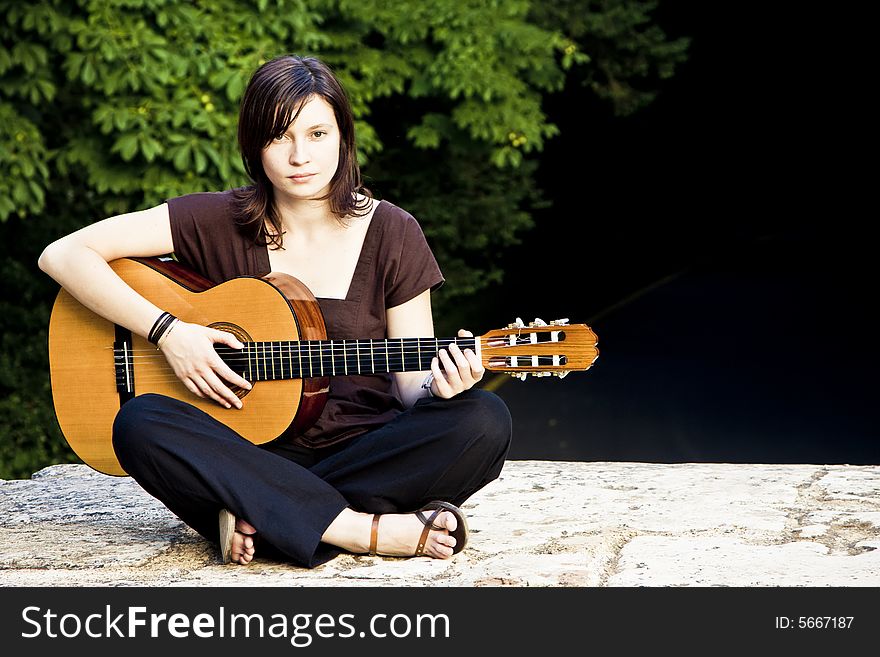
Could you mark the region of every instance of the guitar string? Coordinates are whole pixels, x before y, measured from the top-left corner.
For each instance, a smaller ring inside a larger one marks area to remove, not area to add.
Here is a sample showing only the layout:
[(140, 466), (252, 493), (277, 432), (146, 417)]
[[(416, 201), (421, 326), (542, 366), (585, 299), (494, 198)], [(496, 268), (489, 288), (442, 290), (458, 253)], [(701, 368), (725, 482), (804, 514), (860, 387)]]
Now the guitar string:
[[(256, 357), (260, 359), (256, 368), (257, 374), (256, 381), (267, 380), (284, 380), (310, 378), (316, 378), (333, 375), (331, 370), (336, 370), (338, 376), (345, 365), (347, 359), (349, 369), (353, 370), (360, 366), (366, 365), (366, 354), (362, 354), (360, 359), (352, 361), (350, 356), (340, 364), (328, 363), (326, 358), (329, 354), (324, 351), (323, 358), (319, 358), (317, 363), (305, 354), (307, 360), (300, 363), (299, 354), (277, 353), (270, 359), (261, 354)], [(135, 372), (135, 380), (141, 384), (180, 381), (163, 356), (154, 352), (149, 356), (134, 357), (142, 359), (161, 357), (164, 362), (160, 361), (161, 371)], [(405, 356), (414, 355), (418, 352), (409, 351), (402, 354), (398, 352), (390, 352), (387, 357), (379, 357), (380, 368), (375, 369), (375, 361), (371, 358), (370, 368), (381, 374), (386, 370), (381, 367), (383, 360), (388, 371), (405, 371)], [(255, 364), (252, 357), (250, 361), (246, 356), (226, 359), (224, 363), (232, 369), (242, 368), (247, 365), (247, 371), (252, 373), (251, 367)], [(269, 377), (261, 378), (261, 374), (268, 375), (269, 371), (277, 372), (273, 368), (273, 360), (277, 366), (281, 377)], [(555, 367), (550, 363), (541, 363), (539, 367)], [(320, 373), (322, 366), (326, 366), (331, 371)], [(291, 361), (295, 356), (297, 368), (292, 367)], [(490, 363), (490, 368), (503, 369), (497, 363), (493, 367)], [(424, 368), (410, 371), (428, 371), (429, 366)], [(542, 359), (552, 358), (552, 355), (541, 355)], [(298, 370), (299, 377), (293, 375), (294, 369)], [(303, 376), (306, 371), (310, 372), (308, 376)], [(422, 352), (422, 357), (426, 356), (427, 352)], [(352, 370), (349, 375), (356, 374)], [(431, 355), (432, 360), (436, 355)], [(418, 366), (423, 366), (421, 361)]]
[[(335, 344), (331, 347), (323, 341), (321, 346), (314, 342), (310, 345), (305, 341), (297, 344), (304, 344), (303, 349), (292, 345), (275, 344), (280, 341), (264, 341), (261, 346), (257, 346), (250, 350), (238, 350), (220, 343), (227, 355), (246, 360), (250, 357), (262, 358), (266, 355), (285, 358), (291, 355), (297, 358), (301, 353), (304, 357), (326, 355), (342, 358), (347, 353), (349, 358), (358, 356), (358, 349), (363, 350), (359, 353), (360, 358), (366, 358), (370, 353), (369, 348), (361, 342), (357, 348), (352, 344)], [(432, 350), (433, 345), (401, 346), (389, 343), (387, 351), (390, 356), (426, 354)], [(165, 357), (155, 349), (127, 349), (134, 359), (150, 359), (160, 356)], [(376, 358), (384, 358), (386, 349), (380, 342), (372, 351)], [(477, 346), (462, 342), (458, 343), (465, 349)], [(105, 350), (122, 351), (115, 347), (106, 347)], [(448, 347), (451, 342), (442, 346)], [(251, 345), (256, 343), (245, 343)]]
[[(231, 350), (241, 352), (245, 358), (248, 353), (262, 352), (268, 350), (273, 354), (277, 351), (282, 354), (317, 352), (334, 355), (349, 352), (362, 348), (366, 350), (371, 343), (369, 340), (353, 341), (345, 340), (346, 344), (342, 344), (343, 340), (333, 340), (330, 346), (330, 340), (278, 341), (265, 341), (245, 342), (246, 345), (261, 344), (251, 352), (235, 349), (220, 343), (215, 343)], [(425, 352), (430, 346), (431, 338), (419, 339), (388, 339), (396, 341), (386, 346), (389, 352), (410, 354)], [(560, 344), (556, 342), (542, 342), (534, 343), (527, 339), (518, 339), (514, 345), (497, 338), (491, 340), (501, 340), (501, 344), (489, 347), (490, 339), (480, 341), (481, 347), (500, 348), (515, 346), (547, 345)], [(437, 339), (437, 342), (448, 346), (454, 343), (470, 348), (470, 339)], [(140, 348), (126, 350), (131, 354), (142, 354), (155, 357), (158, 350), (153, 348)], [(373, 345), (380, 347), (379, 353), (384, 353), (385, 346), (381, 339), (372, 341)], [(404, 346), (401, 342), (410, 342), (414, 340), (422, 340), (422, 342)], [(115, 350), (119, 348), (107, 346), (105, 350)], [(302, 344), (305, 348), (296, 347)], [(133, 358), (144, 357), (138, 355)], [(366, 352), (360, 356), (365, 356)]]
[[(282, 366), (278, 368), (280, 376), (267, 376), (272, 368), (271, 364), (263, 364), (257, 370), (257, 377), (254, 378), (253, 382), (273, 380), (287, 380), (313, 378), (319, 378), (342, 375), (341, 370), (335, 374), (331, 372), (321, 373), (317, 371), (320, 365), (316, 366), (306, 374), (306, 368), (294, 375), (291, 368)], [(180, 379), (174, 373), (169, 363), (159, 363), (158, 369), (136, 372), (134, 376), (135, 384), (180, 383)], [(406, 371), (399, 369), (402, 359), (388, 361), (392, 367), (391, 371)], [(510, 369), (508, 363), (503, 366), (496, 364), (486, 368), (490, 371)], [(548, 369), (559, 369), (559, 366), (555, 366), (550, 363), (541, 363), (537, 368)], [(215, 375), (228, 385), (233, 386), (219, 374), (215, 372)], [(532, 366), (527, 366), (521, 371), (532, 371)], [(428, 368), (409, 371), (429, 371)], [(385, 373), (381, 369), (374, 373)], [(552, 356), (541, 356), (545, 359)], [(353, 371), (348, 375), (356, 375)], [(243, 377), (245, 372), (240, 373)], [(367, 372), (363, 375), (371, 374)]]
[[(286, 380), (312, 378), (334, 375), (329, 372), (325, 375), (315, 373), (314, 355), (318, 356), (317, 369), (327, 364), (324, 358), (330, 355), (331, 361), (338, 355), (343, 359), (343, 369), (346, 360), (352, 369), (365, 365), (366, 353), (360, 354), (355, 353), (355, 360), (352, 364), (351, 344), (347, 339), (344, 345), (341, 340), (333, 340), (332, 347), (329, 340), (308, 340), (304, 341), (264, 341), (269, 345), (256, 348), (251, 352), (235, 350), (236, 357), (232, 358), (227, 355), (224, 363), (231, 368), (247, 365), (250, 372), (254, 357), (258, 359), (256, 382), (267, 380)], [(425, 342), (432, 342), (434, 338), (394, 338), (395, 343), (389, 344), (388, 354), (383, 357), (384, 351), (380, 351), (379, 360), (384, 360), (389, 371), (407, 371), (399, 369), (405, 362), (407, 356), (418, 355), (424, 356), (428, 354), (422, 347)], [(167, 361), (160, 366), (162, 371), (135, 374), (136, 382), (142, 384), (180, 382)], [(481, 345), (488, 344), (491, 339), (484, 339), (480, 336), (453, 338), (436, 338), (437, 342), (447, 347), (453, 343), (460, 343), (466, 348), (479, 339)], [(153, 349), (128, 349), (129, 353), (140, 352), (144, 355), (133, 355), (131, 360), (151, 360), (161, 357), (164, 361), (164, 355)], [(283, 362), (295, 358), (299, 367), (300, 356), (305, 356), (309, 363), (303, 362), (298, 376), (293, 376), (293, 368)], [(283, 378), (268, 377), (260, 378), (260, 372), (267, 374), (273, 367), (273, 363), (276, 359)], [(517, 337), (517, 345), (534, 345), (529, 338)], [(304, 350), (292, 348), (293, 343), (309, 346)], [(364, 343), (371, 344), (369, 339), (355, 341), (361, 347)], [(416, 343), (417, 349), (413, 350), (412, 346), (403, 347), (404, 343)], [(373, 362), (376, 355), (375, 351), (371, 356), (371, 369), (375, 369)], [(540, 367), (558, 367), (548, 363), (542, 363)], [(309, 376), (302, 376), (309, 364)], [(333, 362), (329, 369), (340, 369)], [(288, 345), (274, 344), (274, 342), (288, 342)], [(382, 344), (382, 340), (374, 340), (374, 344)], [(285, 371), (290, 372), (290, 376), (284, 377)], [(537, 343), (543, 346), (554, 343)], [(502, 345), (506, 347), (511, 346), (509, 342)], [(553, 356), (544, 355), (539, 357), (548, 358)], [(499, 337), (491, 340), (504, 340)], [(436, 351), (430, 358), (436, 357)], [(411, 371), (429, 371), (420, 369)], [(495, 369), (501, 369), (497, 364)]]
[[(363, 367), (368, 363), (408, 363), (414, 360), (422, 361), (427, 357), (432, 359), (437, 357), (438, 353), (424, 350), (416, 351), (390, 351), (386, 354), (384, 350), (379, 352), (357, 354), (349, 352), (331, 352), (327, 350), (320, 351), (316, 349), (303, 351), (262, 349), (251, 352), (227, 352), (219, 356), (224, 363), (231, 365), (247, 365), (268, 363), (270, 368), (273, 361), (288, 363), (291, 359), (297, 363), (317, 363), (317, 367), (328, 359), (333, 363), (337, 360), (343, 368), (348, 362), (348, 367)], [(136, 363), (165, 360), (165, 354), (155, 352), (131, 356), (127, 362)], [(540, 358), (563, 354), (517, 354), (521, 359), (536, 356)], [(510, 357), (503, 354), (492, 354), (498, 357)]]
[[(295, 344), (310, 345), (317, 350), (320, 344), (325, 351), (332, 341), (332, 350), (350, 350), (359, 347), (365, 348), (371, 344), (384, 347), (385, 339), (377, 339), (345, 340), (339, 339), (326, 339), (322, 340), (271, 340), (245, 342), (246, 345), (261, 344), (273, 349), (293, 349)], [(388, 349), (398, 349), (402, 347), (417, 351), (424, 350), (426, 346), (434, 342), (450, 345), (454, 343), (468, 345), (472, 342), (476, 343), (474, 338), (388, 338)], [(151, 353), (158, 350), (154, 348), (140, 348), (138, 349), (129, 349), (128, 352), (142, 352)], [(480, 344), (488, 344), (489, 340), (481, 340)], [(104, 349), (116, 349), (108, 346)], [(226, 346), (219, 342), (214, 344)], [(257, 347), (262, 349), (267, 347)]]

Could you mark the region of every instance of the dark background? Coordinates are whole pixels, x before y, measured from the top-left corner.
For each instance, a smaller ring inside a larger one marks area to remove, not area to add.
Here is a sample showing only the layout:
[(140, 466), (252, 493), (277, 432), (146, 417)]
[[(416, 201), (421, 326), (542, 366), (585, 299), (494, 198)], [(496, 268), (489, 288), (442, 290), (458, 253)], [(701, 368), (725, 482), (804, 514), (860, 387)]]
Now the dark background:
[(537, 225), (507, 257), (505, 281), (474, 302), (474, 316), (485, 317), (486, 329), (502, 327), (516, 316), (590, 323), (599, 336), (600, 358), (589, 372), (523, 381), (491, 374), (484, 383), (507, 400), (515, 421), (511, 458), (677, 462), (880, 463), (875, 378), (880, 360), (871, 317), (876, 303), (875, 245), (868, 235), (876, 212), (867, 200), (869, 81), (859, 30), (865, 19), (842, 10), (808, 10), (796, 3), (730, 3), (664, 2), (654, 16), (670, 37), (692, 36), (689, 60), (662, 86), (655, 104), (630, 118), (614, 118), (607, 107), (574, 84), (546, 107), (561, 130), (543, 156), (538, 179), (553, 207), (536, 215)]

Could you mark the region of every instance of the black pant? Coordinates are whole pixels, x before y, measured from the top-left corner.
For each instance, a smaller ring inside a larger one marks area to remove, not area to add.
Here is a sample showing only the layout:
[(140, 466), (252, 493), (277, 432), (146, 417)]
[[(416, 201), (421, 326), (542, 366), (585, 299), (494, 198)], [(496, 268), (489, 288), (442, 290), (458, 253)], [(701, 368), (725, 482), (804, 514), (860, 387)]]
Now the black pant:
[(435, 499), (459, 505), (500, 474), (511, 440), (511, 418), (505, 403), (493, 393), (473, 388), (449, 400), (426, 398), (382, 427), (338, 445), (313, 450), (282, 441), (256, 446), (194, 406), (162, 395), (144, 394), (129, 401), (120, 409), (113, 427), (113, 446), (121, 465), (145, 490), (165, 504), (178, 517), (210, 541), (219, 542), (218, 511), (223, 507), (252, 524), (260, 536), (284, 558), (308, 567), (321, 565), (342, 551), (320, 540), (325, 530), (345, 507), (371, 513), (410, 512)]

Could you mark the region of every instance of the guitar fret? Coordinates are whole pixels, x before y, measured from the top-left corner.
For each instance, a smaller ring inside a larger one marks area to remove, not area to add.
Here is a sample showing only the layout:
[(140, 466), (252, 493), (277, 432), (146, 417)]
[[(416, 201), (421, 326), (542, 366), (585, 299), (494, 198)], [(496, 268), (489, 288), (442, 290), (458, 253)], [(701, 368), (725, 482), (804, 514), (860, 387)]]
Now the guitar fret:
[(358, 369), (358, 374), (361, 374), (360, 351), (359, 353), (359, 342), (360, 341), (356, 340), (356, 353)]
[(403, 345), (403, 341), (401, 338), (400, 344), (401, 348), (402, 364), (402, 371), (405, 372), (406, 370), (406, 365), (405, 354)]
[(270, 349), (272, 368), (272, 375), (273, 381), (277, 379), (275, 367), (275, 352), (274, 343), (270, 341)]
[(374, 374), (375, 372), (374, 348), (374, 341), (370, 339), (370, 350), (371, 370)]
[(389, 372), (391, 371), (389, 360), (389, 355), (388, 342), (387, 337), (384, 341), (385, 343), (385, 347), (386, 367), (386, 371)]
[[(335, 356), (333, 342), (331, 339), (330, 343), (331, 357), (331, 370), (334, 375), (336, 373), (335, 360)], [(344, 350), (344, 339), (343, 341), (343, 352)], [(346, 375), (347, 373), (347, 366), (346, 368)]]

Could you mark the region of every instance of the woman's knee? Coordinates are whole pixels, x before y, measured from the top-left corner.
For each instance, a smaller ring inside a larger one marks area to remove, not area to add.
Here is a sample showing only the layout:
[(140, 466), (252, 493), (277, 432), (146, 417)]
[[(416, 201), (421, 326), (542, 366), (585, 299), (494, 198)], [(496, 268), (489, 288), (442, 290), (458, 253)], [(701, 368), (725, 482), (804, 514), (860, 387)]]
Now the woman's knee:
[(156, 430), (155, 422), (167, 412), (169, 403), (174, 401), (169, 398), (155, 394), (143, 394), (135, 397), (124, 404), (118, 412), (114, 420), (112, 435), (113, 446), (117, 456), (121, 456), (144, 450), (160, 434)]
[(467, 424), (472, 427), (475, 433), (482, 441), (490, 443), (498, 449), (506, 451), (509, 445), (512, 434), (512, 420), (510, 412), (506, 404), (497, 394), (481, 389), (472, 389), (467, 392)]

